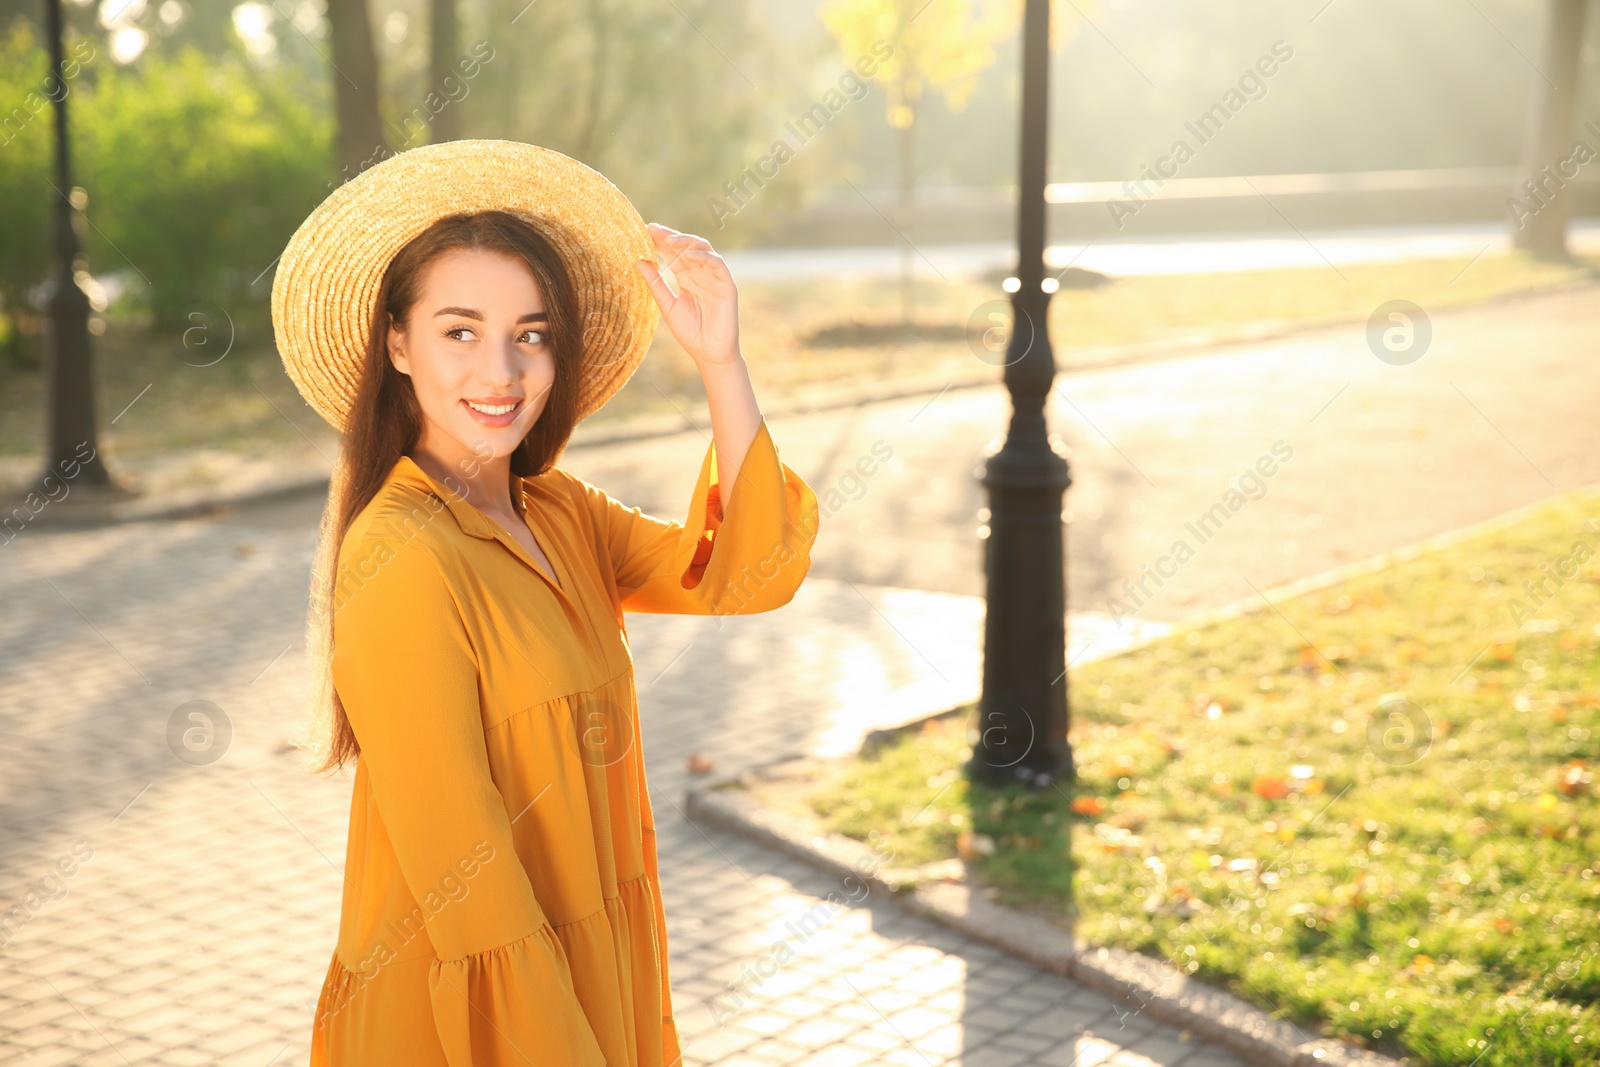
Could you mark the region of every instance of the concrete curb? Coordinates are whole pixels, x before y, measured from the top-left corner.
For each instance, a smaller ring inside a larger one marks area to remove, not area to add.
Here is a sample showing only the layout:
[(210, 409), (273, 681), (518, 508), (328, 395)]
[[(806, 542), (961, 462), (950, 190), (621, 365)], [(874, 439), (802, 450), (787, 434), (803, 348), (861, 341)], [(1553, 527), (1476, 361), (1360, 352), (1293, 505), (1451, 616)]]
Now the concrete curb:
[(825, 762), (808, 756), (768, 764), (747, 773), (708, 780), (688, 788), (685, 816), (761, 842), (840, 879), (856, 879), (877, 897), (1133, 1006), (1137, 1012), (1189, 1031), (1262, 1067), (1399, 1067), (1403, 1062), (1329, 1038), (1316, 1038), (1234, 996), (1191, 979), (1164, 962), (1118, 949), (1092, 945), (1050, 922), (994, 902), (957, 879), (966, 877), (959, 861), (942, 861), (922, 870), (884, 867), (880, 856), (866, 844), (827, 831), (800, 816), (763, 806), (743, 789), (760, 778), (771, 780), (814, 769)]
[[(92, 490), (80, 489), (59, 502), (48, 502), (28, 522), (25, 528), (55, 529), (95, 527), (140, 521), (175, 520), (219, 513), (235, 506), (292, 497), (314, 491), (326, 492), (330, 476), (323, 470), (301, 470), (233, 491), (204, 487), (169, 492), (96, 499)], [(0, 498), (0, 509), (21, 508), (24, 497), (13, 492)]]

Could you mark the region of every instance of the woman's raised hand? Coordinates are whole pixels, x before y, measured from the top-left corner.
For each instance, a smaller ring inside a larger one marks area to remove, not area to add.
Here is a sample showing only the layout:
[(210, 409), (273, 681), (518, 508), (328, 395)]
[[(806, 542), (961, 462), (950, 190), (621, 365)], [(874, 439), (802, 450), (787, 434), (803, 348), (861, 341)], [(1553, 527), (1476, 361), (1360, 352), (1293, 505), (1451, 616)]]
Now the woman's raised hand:
[(727, 265), (705, 239), (653, 223), (648, 226), (651, 237), (679, 284), (679, 292), (674, 294), (654, 264), (644, 259), (637, 261), (673, 335), (694, 361), (704, 384), (713, 434), (722, 507), (728, 507), (744, 458), (761, 427), (762, 418), (738, 338), (737, 289)]
[(726, 264), (705, 238), (680, 232), (657, 223), (650, 223), (647, 230), (678, 283), (680, 292), (674, 294), (655, 264), (642, 258), (636, 264), (644, 276), (673, 336), (699, 366), (733, 363), (743, 359), (738, 338), (737, 287)]

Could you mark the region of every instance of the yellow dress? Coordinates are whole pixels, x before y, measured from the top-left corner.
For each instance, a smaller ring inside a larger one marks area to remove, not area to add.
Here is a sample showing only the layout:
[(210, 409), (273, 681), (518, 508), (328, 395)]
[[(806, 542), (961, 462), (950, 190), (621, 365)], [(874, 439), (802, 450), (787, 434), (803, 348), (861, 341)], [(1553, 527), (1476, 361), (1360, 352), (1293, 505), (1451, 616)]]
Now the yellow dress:
[(559, 586), (501, 526), (402, 456), (340, 545), (332, 676), (361, 748), (354, 780), (340, 929), (314, 1022), (312, 1067), (536, 1065), (540, 1067), (673, 1067), (682, 1061), (672, 1011), (652, 809), (646, 786), (632, 665), (623, 611), (717, 614), (767, 611), (789, 602), (808, 569), (819, 514), (813, 490), (780, 460), (763, 420), (723, 510), (713, 448), (707, 447), (686, 523), (666, 522), (629, 508), (560, 468), (521, 481), (523, 510)]

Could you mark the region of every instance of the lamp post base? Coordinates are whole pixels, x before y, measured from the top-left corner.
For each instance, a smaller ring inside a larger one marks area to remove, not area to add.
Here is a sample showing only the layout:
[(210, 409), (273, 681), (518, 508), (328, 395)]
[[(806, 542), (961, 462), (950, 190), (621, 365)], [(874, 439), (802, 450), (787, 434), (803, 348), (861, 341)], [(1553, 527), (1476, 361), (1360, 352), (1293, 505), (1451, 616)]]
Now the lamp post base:
[(989, 460), (981, 479), (989, 491), (991, 533), (986, 543), (987, 603), (982, 697), (978, 709), (978, 736), (970, 766), (971, 774), (996, 782), (1072, 779), (1073, 764), (1066, 736), (1068, 719), (1062, 510), (1063, 494), (1071, 483), (1068, 462), (1049, 445), (1042, 419), (1023, 406), (1013, 421), (1005, 446)]

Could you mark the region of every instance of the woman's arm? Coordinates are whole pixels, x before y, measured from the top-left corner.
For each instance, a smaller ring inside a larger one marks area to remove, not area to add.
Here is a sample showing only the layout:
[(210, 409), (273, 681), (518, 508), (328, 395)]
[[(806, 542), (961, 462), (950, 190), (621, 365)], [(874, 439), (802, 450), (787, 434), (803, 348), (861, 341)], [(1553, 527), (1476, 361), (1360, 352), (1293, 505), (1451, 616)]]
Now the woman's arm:
[(703, 238), (651, 223), (648, 230), (679, 284), (679, 293), (674, 294), (654, 264), (642, 259), (638, 264), (672, 333), (697, 366), (704, 386), (712, 425), (718, 481), (723, 508), (729, 504), (744, 459), (762, 421), (762, 417), (738, 339), (737, 289), (726, 263)]
[(705, 387), (714, 438), (698, 475), (687, 523), (665, 522), (624, 506), (591, 485), (577, 483), (611, 567), (621, 608), (634, 611), (716, 614), (765, 611), (788, 602), (809, 568), (809, 551), (817, 532), (818, 510), (814, 494), (796, 473), (780, 462), (756, 399), (738, 337), (737, 288), (726, 264), (705, 239), (651, 223), (649, 233), (680, 286), (675, 294), (651, 261), (637, 261), (673, 335), (695, 363)]
[(618, 608), (624, 611), (715, 615), (767, 611), (789, 602), (810, 567), (810, 552), (821, 515), (815, 495), (801, 477), (781, 461), (765, 421), (761, 420), (741, 462), (739, 492), (730, 505), (722, 505), (727, 485), (713, 479), (714, 445), (707, 448), (691, 495), (686, 522), (666, 521), (622, 504), (598, 488), (565, 473), (579, 506), (588, 513), (601, 557), (606, 561)]

